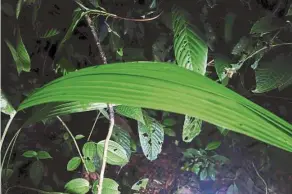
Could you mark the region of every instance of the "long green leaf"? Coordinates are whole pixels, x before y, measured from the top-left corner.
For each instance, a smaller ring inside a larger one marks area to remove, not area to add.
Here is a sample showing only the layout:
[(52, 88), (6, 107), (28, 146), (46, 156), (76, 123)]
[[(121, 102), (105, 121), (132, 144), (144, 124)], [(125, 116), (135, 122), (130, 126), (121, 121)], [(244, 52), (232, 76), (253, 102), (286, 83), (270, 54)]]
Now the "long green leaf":
[(19, 63), (21, 64), (22, 70), (26, 72), (30, 72), (31, 66), (31, 62), (30, 57), (22, 40), (21, 33), (20, 34), (20, 30), (18, 27), (17, 40), (17, 45), (16, 50), (18, 55)]
[(169, 63), (153, 62), (130, 62), (128, 63), (121, 63), (90, 67), (69, 74), (53, 81), (38, 90), (27, 98), (20, 106), (17, 110), (22, 110), (29, 107), (50, 102), (70, 102), (75, 101), (85, 103), (94, 102), (119, 104), (161, 110), (194, 116), (198, 118), (211, 123), (255, 138), (288, 151), (292, 151), (292, 125), (276, 116), (270, 112), (243, 97), (227, 88), (197, 73), (181, 68)]
[[(206, 43), (199, 35), (198, 30), (195, 30), (195, 28), (189, 24), (188, 20), (185, 15), (185, 13), (181, 9), (174, 7), (173, 10), (172, 25), (173, 23), (174, 37), (174, 50), (178, 65), (185, 68), (204, 75), (206, 71), (207, 63), (208, 48)], [(186, 115), (183, 127), (183, 134), (182, 134), (184, 142), (190, 142), (199, 134), (201, 130), (202, 122), (200, 119), (190, 117), (190, 116)]]

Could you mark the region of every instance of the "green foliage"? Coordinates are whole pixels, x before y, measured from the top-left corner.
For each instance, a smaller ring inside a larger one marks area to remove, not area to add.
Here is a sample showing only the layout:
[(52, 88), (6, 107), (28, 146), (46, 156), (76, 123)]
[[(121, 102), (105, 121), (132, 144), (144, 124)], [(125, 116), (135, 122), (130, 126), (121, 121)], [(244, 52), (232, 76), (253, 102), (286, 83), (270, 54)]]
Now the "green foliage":
[(39, 37), (42, 38), (50, 38), (59, 34), (60, 32), (56, 29), (51, 29), (47, 30), (42, 36)]
[[(122, 146), (115, 142), (111, 140), (109, 142), (107, 156), (107, 163), (112, 165), (116, 165), (123, 166), (129, 162), (129, 158), (126, 151)], [(104, 157), (103, 156), (104, 148), (104, 140), (97, 143), (97, 152), (100, 158)]]
[(138, 122), (138, 130), (140, 142), (144, 155), (151, 161), (156, 159), (161, 151), (162, 146), (164, 139), (164, 133), (163, 126), (158, 122), (154, 119), (145, 114), (144, 116), (145, 124)]
[(96, 143), (92, 142), (87, 142), (83, 145), (82, 152), (84, 157), (86, 158), (93, 159), (94, 157), (97, 153), (97, 148)]
[(35, 157), (36, 159), (37, 155), (37, 152), (30, 150), (23, 153), (23, 155), (24, 157), (29, 158)]
[(88, 192), (90, 188), (90, 183), (85, 179), (81, 178), (77, 178), (75, 179), (74, 179), (68, 182), (65, 186), (66, 192), (68, 192), (74, 194), (84, 194)]
[(15, 115), (16, 113), (16, 111), (7, 98), (5, 94), (2, 89), (0, 89), (1, 97), (1, 102), (0, 104), (1, 108), (1, 112), (2, 112), (10, 116)]
[(140, 191), (140, 189), (146, 189), (149, 179), (147, 178), (143, 178), (145, 179), (142, 179), (136, 182), (131, 188), (131, 189), (136, 191)]
[(127, 154), (128, 158), (130, 158), (131, 154), (131, 138), (128, 132), (125, 130), (119, 127), (115, 126), (113, 131), (112, 138), (114, 141), (123, 147)]
[(121, 115), (126, 117), (131, 118), (140, 122), (144, 124), (145, 122), (143, 118), (143, 116), (142, 109), (138, 107), (133, 107), (121, 105), (118, 106), (117, 105), (115, 109), (117, 113)]
[(255, 90), (252, 91), (255, 93), (261, 93), (270, 91), (277, 88), (277, 89), (281, 90), (291, 85), (292, 83), (292, 68), (291, 64), (292, 58), (291, 56), (285, 56), (282, 55), (278, 56), (274, 59), (270, 61), (262, 61), (256, 69), (255, 71), (256, 81), (256, 86)]
[(218, 148), (221, 144), (221, 142), (219, 141), (212, 141), (214, 142), (210, 142), (206, 147), (205, 150), (214, 150)]
[(185, 120), (184, 121), (182, 137), (183, 141), (187, 142), (191, 142), (194, 138), (200, 134), (202, 125), (202, 120), (194, 118), (195, 117), (185, 116)]
[[(115, 181), (111, 179), (107, 178), (104, 178), (103, 184), (102, 187), (102, 194), (120, 194), (120, 191), (118, 190), (119, 184)], [(97, 193), (96, 187), (92, 187), (93, 193)]]
[(236, 18), (236, 15), (235, 14), (230, 12), (231, 13), (226, 14), (225, 19), (225, 23), (224, 34), (225, 42), (228, 43), (232, 40), (233, 37), (232, 36), (234, 23)]
[(37, 154), (37, 158), (40, 159), (52, 159), (51, 155), (49, 153), (45, 151), (38, 151)]
[(42, 180), (44, 175), (44, 165), (42, 161), (38, 160), (34, 161), (31, 165), (29, 169), (29, 176), (35, 186), (38, 186)]
[(71, 158), (67, 165), (67, 171), (73, 171), (75, 170), (80, 166), (81, 162), (81, 158), (79, 157), (75, 157)]
[[(291, 152), (292, 139), (291, 125), (268, 111), (221, 85), (216, 83), (209, 79), (196, 73), (177, 67), (171, 64), (152, 62), (136, 62), (134, 63), (112, 64), (107, 66), (91, 67), (69, 74), (53, 81), (40, 89), (31, 95), (20, 105), (19, 110), (44, 103), (61, 101), (96, 102), (109, 102), (131, 106), (141, 106), (147, 108), (158, 109), (180, 113), (198, 117), (198, 118), (219, 126), (234, 130), (234, 131), (248, 135), (257, 139)], [(206, 110), (207, 106), (212, 112)], [(104, 81), (110, 79), (110, 83)], [(193, 82), (189, 82), (192, 78)], [(105, 88), (110, 85), (111, 87)]]
[(255, 23), (254, 24), (251, 29), (250, 33), (259, 34), (268, 33), (281, 28), (284, 27), (285, 23), (285, 21), (273, 16), (269, 16), (269, 15), (261, 18)]

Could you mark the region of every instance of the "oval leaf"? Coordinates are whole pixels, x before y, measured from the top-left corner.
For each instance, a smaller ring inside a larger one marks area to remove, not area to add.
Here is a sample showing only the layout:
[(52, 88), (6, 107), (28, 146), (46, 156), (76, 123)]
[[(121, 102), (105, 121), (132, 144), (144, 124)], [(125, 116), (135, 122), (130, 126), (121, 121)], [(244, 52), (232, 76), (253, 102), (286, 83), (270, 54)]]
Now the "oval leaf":
[(285, 24), (286, 24), (284, 20), (282, 20), (279, 18), (269, 15), (264, 17), (263, 17), (258, 20), (252, 27), (250, 33), (257, 33), (261, 34), (262, 33), (266, 33), (271, 32), (285, 26)]
[(125, 130), (119, 127), (115, 126), (113, 131), (112, 138), (115, 142), (121, 145), (125, 150), (127, 154), (128, 158), (130, 158), (131, 154), (131, 138), (128, 132)]
[(37, 153), (37, 157), (40, 159), (48, 159), (52, 158), (50, 154), (48, 152), (44, 151), (38, 151)]
[(83, 147), (82, 151), (85, 158), (93, 159), (96, 154), (97, 154), (97, 150), (96, 143), (92, 142), (88, 142), (84, 144)]
[[(117, 143), (111, 140), (109, 142), (107, 156), (107, 163), (112, 165), (116, 165), (123, 166), (129, 162), (129, 157), (128, 159), (127, 153), (123, 147)], [(104, 140), (97, 143), (97, 152), (100, 158), (104, 157), (103, 156), (104, 146)]]
[(16, 111), (12, 105), (11, 105), (6, 96), (2, 90), (3, 89), (0, 89), (1, 97), (1, 102), (0, 107), (1, 105), (1, 112), (6, 113), (4, 114), (11, 115), (9, 116), (15, 115)]
[(140, 191), (140, 189), (146, 189), (149, 179), (147, 178), (143, 178), (145, 179), (142, 179), (135, 183), (131, 188), (131, 189), (136, 191)]
[(202, 125), (202, 120), (192, 117), (190, 117), (186, 115), (185, 118), (184, 122), (183, 129), (182, 137), (184, 142), (191, 142), (194, 138), (200, 134)]
[(74, 179), (68, 182), (65, 186), (66, 192), (68, 192), (74, 194), (84, 194), (88, 192), (90, 188), (90, 183), (85, 179), (81, 178), (77, 178), (75, 179)]
[(212, 141), (214, 142), (210, 142), (206, 147), (205, 150), (214, 150), (218, 148), (221, 144), (221, 142), (219, 141)]
[(39, 160), (36, 161), (31, 164), (29, 171), (29, 176), (35, 186), (38, 186), (42, 179), (44, 174), (44, 164)]
[(219, 126), (231, 129), (236, 132), (244, 134), (288, 151), (292, 151), (292, 125), (256, 104), (225, 87), (203, 76), (168, 63), (154, 62), (130, 62), (128, 63), (122, 63), (90, 67), (74, 72), (55, 80), (30, 95), (20, 106), (18, 110), (45, 103), (52, 102), (70, 102), (74, 101), (83, 102), (93, 102), (121, 104), (137, 107), (142, 107), (152, 109), (158, 109), (170, 112), (189, 115)]
[(81, 134), (77, 135), (76, 134), (75, 139), (78, 140), (84, 138), (85, 136)]
[(138, 130), (140, 142), (144, 155), (150, 160), (155, 160), (160, 152), (161, 152), (162, 144), (164, 140), (164, 133), (163, 126), (154, 119), (146, 115), (144, 116), (145, 124), (138, 122)]
[(94, 165), (93, 161), (89, 160), (85, 160), (85, 164), (89, 172), (95, 172), (96, 171), (95, 164)]
[(104, 180), (102, 188), (102, 194), (120, 194), (120, 191), (118, 190), (119, 184), (115, 181), (111, 179), (107, 178), (104, 178)]
[(73, 171), (77, 169), (81, 163), (81, 158), (79, 157), (74, 157), (68, 162), (67, 167), (67, 171)]
[(37, 157), (37, 152), (30, 150), (23, 153), (24, 158), (25, 157), (28, 158)]

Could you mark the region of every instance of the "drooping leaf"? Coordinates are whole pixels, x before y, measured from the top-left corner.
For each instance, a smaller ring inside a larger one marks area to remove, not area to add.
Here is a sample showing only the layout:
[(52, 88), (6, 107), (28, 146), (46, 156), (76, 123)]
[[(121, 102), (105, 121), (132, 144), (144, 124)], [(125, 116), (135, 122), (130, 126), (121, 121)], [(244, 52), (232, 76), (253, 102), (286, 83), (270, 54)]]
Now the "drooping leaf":
[(68, 182), (65, 186), (66, 192), (68, 192), (74, 194), (85, 194), (89, 191), (90, 187), (90, 183), (85, 179), (81, 178), (77, 178), (75, 179), (74, 179)]
[(72, 158), (71, 158), (67, 164), (67, 171), (73, 171), (77, 169), (81, 163), (81, 158), (79, 157), (74, 157)]
[(254, 24), (251, 29), (250, 33), (253, 34), (262, 34), (271, 32), (275, 30), (277, 30), (281, 28), (286, 24), (284, 20), (282, 20), (279, 18), (269, 15), (261, 18), (256, 22)]
[(22, 66), (19, 60), (19, 58), (18, 54), (16, 50), (11, 43), (7, 40), (5, 40), (6, 43), (9, 49), (15, 63), (17, 70), (17, 71), (19, 74), (22, 70)]
[(135, 62), (133, 63), (122, 63), (90, 67), (72, 73), (55, 80), (48, 84), (29, 96), (20, 106), (17, 110), (21, 110), (36, 105), (52, 102), (70, 102), (74, 101), (86, 103), (98, 102), (118, 104), (133, 106), (179, 113), (197, 117), (208, 122), (255, 138), (288, 151), (292, 151), (292, 125), (281, 119), (270, 112), (223, 86), (203, 76), (168, 63), (154, 62)]
[(37, 152), (30, 150), (29, 150), (23, 153), (24, 158), (25, 157), (28, 158), (37, 157)]
[(164, 140), (164, 133), (163, 126), (158, 122), (154, 119), (145, 114), (144, 116), (145, 124), (138, 122), (138, 130), (140, 142), (144, 154), (150, 161), (155, 160), (160, 152), (161, 152), (162, 144)]
[(51, 159), (52, 158), (50, 154), (48, 152), (44, 151), (38, 151), (37, 153), (37, 157), (40, 159)]
[(44, 166), (43, 162), (39, 161), (41, 160), (37, 160), (35, 161), (34, 161), (30, 167), (29, 172), (29, 176), (35, 186), (38, 186), (43, 178), (44, 174)]
[(119, 127), (115, 126), (112, 134), (112, 138), (113, 140), (124, 148), (127, 154), (128, 158), (130, 158), (131, 154), (131, 138), (128, 132), (125, 130)]
[(201, 172), (200, 173), (200, 180), (202, 181), (206, 180), (207, 176), (208, 178), (208, 173), (207, 168), (203, 168)]
[(72, 22), (65, 35), (59, 45), (57, 49), (56, 53), (59, 53), (60, 51), (63, 47), (66, 41), (71, 38), (73, 32), (75, 28), (84, 15), (83, 11), (79, 8), (75, 10), (74, 11)]
[(234, 182), (233, 184), (231, 184), (228, 188), (226, 192), (226, 194), (239, 194), (239, 192), (238, 188)]
[(235, 14), (230, 12), (231, 13), (228, 13), (225, 17), (225, 25), (224, 32), (225, 42), (227, 43), (231, 41), (233, 37), (232, 36), (233, 28), (234, 22), (236, 18), (236, 15)]
[(58, 35), (60, 32), (56, 29), (52, 29), (54, 28), (47, 30), (44, 34), (39, 37), (41, 38), (48, 38)]
[(218, 148), (221, 144), (221, 142), (219, 141), (212, 141), (214, 142), (210, 142), (206, 147), (205, 150), (214, 150)]
[[(107, 154), (107, 163), (112, 165), (116, 165), (123, 166), (129, 162), (129, 159), (126, 151), (122, 146), (115, 142), (111, 140), (109, 142)], [(104, 140), (97, 143), (97, 151), (100, 158), (104, 157), (103, 156), (104, 146)]]
[(143, 178), (145, 179), (142, 179), (136, 182), (131, 188), (131, 189), (136, 191), (140, 191), (140, 189), (146, 189), (149, 179), (147, 178)]
[(21, 33), (20, 34), (20, 30), (18, 27), (17, 36), (17, 45), (16, 49), (18, 57), (19, 62), (21, 66), (21, 69), (26, 72), (30, 72), (31, 64), (31, 62), (30, 57), (22, 40)]
[(5, 94), (3, 90), (0, 87), (1, 98), (1, 102), (0, 107), (1, 105), (1, 112), (2, 112), (10, 116), (12, 116), (16, 114), (16, 110), (14, 108), (10, 103)]
[(181, 9), (173, 6), (172, 15), (172, 23), (174, 35), (174, 48), (176, 60), (178, 65), (187, 69), (189, 69), (204, 75), (206, 71), (207, 61), (208, 48), (206, 43), (202, 37), (200, 33), (196, 27), (189, 23), (189, 19), (186, 17), (187, 13)]
[(92, 142), (86, 142), (83, 146), (82, 150), (83, 156), (89, 158), (89, 159), (93, 159), (94, 157), (97, 153), (97, 147), (96, 143)]
[(207, 168), (208, 173), (208, 177), (210, 177), (214, 182), (216, 179), (216, 173), (215, 164), (212, 163), (208, 165), (208, 170)]
[(182, 138), (184, 142), (191, 142), (194, 138), (200, 134), (202, 125), (202, 120), (191, 117), (186, 115), (185, 118), (183, 128)]
[(291, 85), (292, 83), (292, 66), (291, 64), (292, 58), (291, 56), (287, 56), (279, 55), (281, 56), (277, 56), (274, 60), (270, 61), (261, 61), (255, 71), (256, 81), (256, 86), (255, 90), (252, 91), (255, 93), (261, 93), (270, 91), (277, 88), (281, 90)]
[(121, 105), (118, 106), (117, 105), (115, 109), (117, 113), (126, 117), (131, 118), (140, 122), (145, 123), (143, 117), (142, 109), (138, 107), (133, 107)]

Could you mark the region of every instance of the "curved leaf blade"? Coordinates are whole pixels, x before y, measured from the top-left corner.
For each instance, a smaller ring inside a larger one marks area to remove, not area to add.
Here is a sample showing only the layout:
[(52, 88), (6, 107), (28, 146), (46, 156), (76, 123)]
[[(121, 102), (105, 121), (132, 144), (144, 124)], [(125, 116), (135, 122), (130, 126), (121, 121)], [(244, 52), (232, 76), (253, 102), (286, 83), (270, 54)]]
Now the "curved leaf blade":
[(84, 194), (88, 192), (90, 188), (90, 183), (85, 179), (81, 178), (77, 178), (72, 180), (67, 183), (66, 182), (65, 188), (67, 193), (68, 192), (74, 194)]
[(136, 120), (140, 122), (145, 123), (143, 117), (142, 109), (138, 107), (133, 107), (121, 105), (120, 105), (115, 108), (115, 109), (117, 113), (123, 116)]
[(21, 110), (32, 106), (50, 102), (70, 102), (70, 101), (120, 104), (179, 113), (194, 116), (200, 119), (211, 123), (255, 138), (288, 151), (292, 151), (292, 125), (252, 102), (229, 89), (197, 73), (183, 69), (172, 64), (157, 62), (130, 62), (120, 64), (120, 63), (103, 66), (99, 66), (89, 67), (69, 74), (53, 81), (38, 90), (22, 102), (18, 110)]
[(144, 155), (151, 161), (156, 159), (162, 148), (162, 144), (164, 140), (164, 133), (163, 126), (158, 122), (154, 119), (148, 116), (149, 115), (144, 115), (145, 124), (138, 122), (138, 130), (140, 142)]
[(183, 128), (182, 138), (184, 142), (191, 142), (194, 138), (200, 134), (202, 125), (202, 120), (191, 117), (186, 115), (185, 118)]

